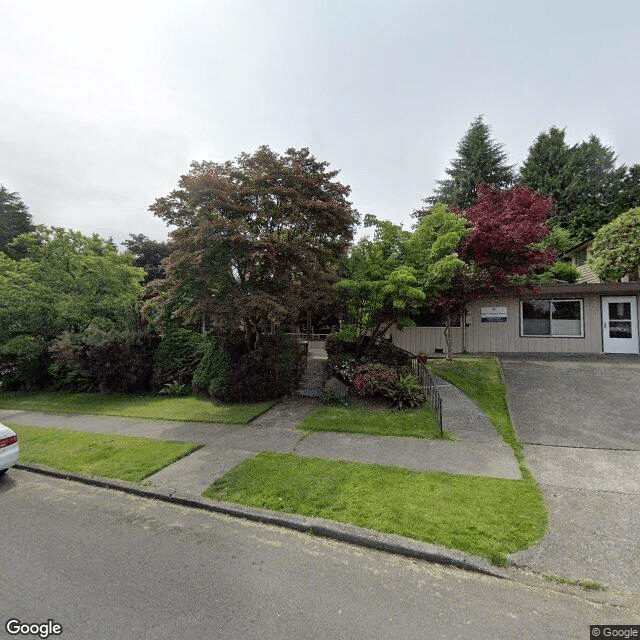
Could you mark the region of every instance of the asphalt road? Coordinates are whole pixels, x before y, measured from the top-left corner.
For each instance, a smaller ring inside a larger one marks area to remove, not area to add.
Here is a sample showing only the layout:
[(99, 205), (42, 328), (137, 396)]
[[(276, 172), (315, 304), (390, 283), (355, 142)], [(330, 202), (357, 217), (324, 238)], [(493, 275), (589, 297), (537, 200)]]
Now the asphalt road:
[(12, 469), (0, 482), (0, 637), (8, 636), (4, 624), (11, 618), (34, 624), (52, 619), (63, 627), (62, 639), (231, 638), (237, 639), (374, 638), (589, 638), (589, 623), (640, 623), (639, 604), (618, 594), (618, 606), (591, 602), (587, 592), (559, 593), (551, 582), (497, 579), (363, 549), (271, 527)]

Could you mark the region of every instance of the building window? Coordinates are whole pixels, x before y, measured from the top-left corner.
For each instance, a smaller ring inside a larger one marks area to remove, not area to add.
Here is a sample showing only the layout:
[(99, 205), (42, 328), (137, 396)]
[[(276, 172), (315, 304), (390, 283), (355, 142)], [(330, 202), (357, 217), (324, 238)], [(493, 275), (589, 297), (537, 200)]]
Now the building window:
[(574, 263), (576, 267), (582, 266), (586, 264), (587, 260), (587, 252), (588, 251), (584, 250), (575, 255), (574, 259)]
[(550, 300), (533, 300), (521, 302), (521, 335), (525, 337), (583, 337), (583, 323), (582, 300)]
[[(441, 328), (445, 327), (445, 317), (441, 310), (434, 309), (426, 309), (421, 311), (419, 315), (414, 318), (417, 327), (436, 327)], [(452, 320), (451, 327), (461, 327), (460, 315), (456, 315)]]

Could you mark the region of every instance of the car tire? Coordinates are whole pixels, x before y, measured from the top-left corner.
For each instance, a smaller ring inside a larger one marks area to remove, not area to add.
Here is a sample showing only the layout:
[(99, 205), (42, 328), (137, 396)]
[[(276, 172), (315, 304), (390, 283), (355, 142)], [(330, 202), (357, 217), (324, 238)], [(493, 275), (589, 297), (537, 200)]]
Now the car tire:
[(0, 470), (0, 477), (1, 477), (6, 473), (8, 469), (5, 468), (5, 469)]

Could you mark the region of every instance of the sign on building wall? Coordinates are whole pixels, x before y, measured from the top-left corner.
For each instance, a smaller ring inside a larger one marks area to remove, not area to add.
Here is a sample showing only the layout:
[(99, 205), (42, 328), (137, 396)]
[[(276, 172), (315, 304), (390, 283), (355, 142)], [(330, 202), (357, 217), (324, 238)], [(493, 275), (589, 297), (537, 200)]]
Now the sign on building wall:
[(481, 323), (490, 322), (507, 322), (507, 307), (481, 307)]

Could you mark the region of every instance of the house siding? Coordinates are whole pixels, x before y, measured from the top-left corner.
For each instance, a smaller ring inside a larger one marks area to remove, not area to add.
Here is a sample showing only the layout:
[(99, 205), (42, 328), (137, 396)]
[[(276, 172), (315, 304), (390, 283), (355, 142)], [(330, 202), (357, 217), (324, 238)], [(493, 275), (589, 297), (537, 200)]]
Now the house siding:
[[(520, 301), (503, 298), (488, 298), (475, 303), (470, 308), (471, 326), (467, 328), (467, 351), (471, 353), (494, 352), (526, 353), (530, 352), (541, 353), (593, 353), (602, 351), (602, 344), (600, 314), (600, 297), (593, 295), (587, 296), (572, 296), (568, 299), (581, 299), (583, 303), (583, 327), (584, 337), (524, 337), (520, 335)], [(507, 323), (481, 323), (481, 307), (498, 306), (507, 308)]]
[[(626, 292), (598, 293), (586, 293), (540, 295), (539, 298), (568, 299), (582, 300), (583, 326), (583, 337), (524, 337), (520, 335), (520, 301), (501, 297), (487, 297), (470, 305), (468, 312), (468, 325), (465, 329), (466, 339), (466, 352), (471, 353), (603, 353), (601, 308), (603, 295), (634, 295)], [(430, 355), (436, 355), (436, 350), (446, 350), (443, 328), (417, 327), (402, 329), (393, 328), (390, 333), (394, 344), (416, 354), (421, 352)], [(506, 307), (507, 322), (481, 322), (481, 307)], [(455, 326), (452, 330), (452, 352), (463, 353), (463, 329)], [(635, 297), (637, 307), (639, 295)]]
[(592, 270), (587, 263), (576, 267), (579, 274), (577, 282), (582, 283), (598, 283), (602, 282), (596, 274)]
[[(438, 348), (446, 354), (446, 343), (444, 335), (444, 329), (435, 327), (416, 327), (414, 328), (405, 328), (401, 330), (397, 328), (391, 329), (392, 343), (414, 354), (423, 353), (430, 355), (435, 355)], [(459, 327), (452, 327), (452, 351), (455, 353), (461, 353), (463, 349), (462, 342), (462, 329)]]

